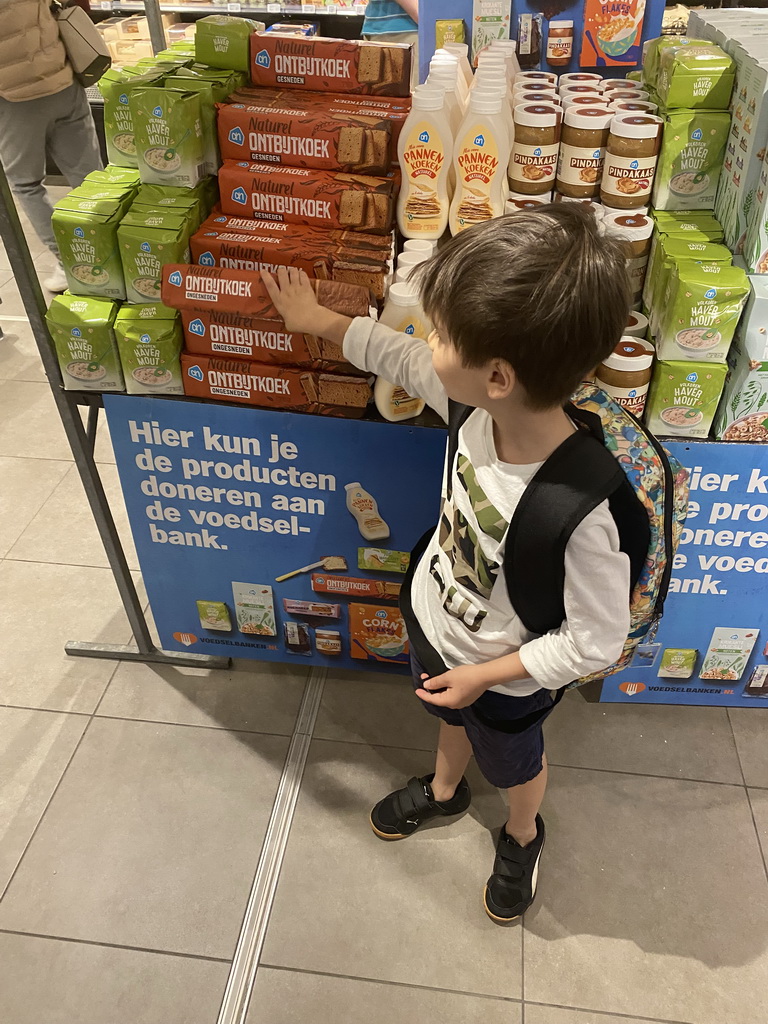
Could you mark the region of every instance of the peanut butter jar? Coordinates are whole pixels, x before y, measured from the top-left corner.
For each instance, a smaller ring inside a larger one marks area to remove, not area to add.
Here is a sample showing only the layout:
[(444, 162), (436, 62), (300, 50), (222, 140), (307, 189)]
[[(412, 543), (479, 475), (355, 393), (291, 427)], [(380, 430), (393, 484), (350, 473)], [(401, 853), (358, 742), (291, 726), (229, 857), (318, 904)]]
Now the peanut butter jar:
[(577, 85), (594, 84), (598, 86), (603, 80), (601, 75), (595, 73), (579, 72), (577, 73), (569, 73), (561, 75), (559, 79), (559, 84), (560, 88), (570, 85)]
[(611, 101), (608, 106), (618, 114), (627, 113), (657, 113), (658, 109), (658, 105), (648, 100), (644, 100), (633, 99), (625, 100)]
[(574, 24), (573, 20), (563, 21), (557, 21), (553, 20), (549, 22), (545, 60), (548, 65), (555, 67), (567, 67), (571, 60), (573, 51), (574, 33)]
[(654, 222), (650, 217), (637, 211), (627, 212), (611, 211), (605, 213), (604, 222), (606, 233), (624, 243), (627, 261), (626, 265), (633, 293), (632, 300), (633, 306), (641, 301), (652, 240)]
[(595, 375), (595, 383), (616, 402), (628, 411), (639, 417), (643, 412), (651, 379), (654, 356), (654, 348), (650, 343), (637, 337), (623, 336), (610, 356), (598, 366)]
[(557, 168), (556, 187), (562, 195), (577, 199), (591, 199), (599, 196), (604, 159), (610, 124), (615, 114), (608, 109), (599, 106), (591, 107), (570, 106), (564, 113), (564, 120)]
[(561, 131), (562, 109), (555, 104), (521, 104), (514, 107), (515, 136), (510, 167), (510, 184), (513, 191), (528, 195), (534, 195), (551, 192), (555, 179)]
[(650, 197), (660, 145), (663, 120), (655, 115), (643, 113), (639, 114), (623, 114), (615, 116), (610, 125), (601, 189), (601, 200), (605, 206), (630, 210), (646, 205)]

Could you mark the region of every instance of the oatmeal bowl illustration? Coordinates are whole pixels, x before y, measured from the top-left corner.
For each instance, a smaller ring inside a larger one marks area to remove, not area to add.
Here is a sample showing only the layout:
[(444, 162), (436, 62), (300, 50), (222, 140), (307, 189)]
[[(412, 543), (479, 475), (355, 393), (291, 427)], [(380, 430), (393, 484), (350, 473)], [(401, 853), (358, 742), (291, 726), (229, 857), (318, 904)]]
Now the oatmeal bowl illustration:
[(722, 337), (721, 333), (715, 329), (700, 327), (687, 328), (678, 332), (675, 336), (676, 343), (685, 353), (694, 356), (699, 353), (708, 351), (715, 348), (721, 343)]
[(671, 191), (677, 195), (684, 197), (694, 197), (700, 195), (706, 191), (709, 186), (710, 179), (708, 174), (704, 172), (683, 172), (675, 175), (671, 178), (669, 185)]
[(674, 406), (663, 410), (660, 414), (661, 419), (671, 432), (684, 434), (691, 429), (697, 426), (703, 419), (703, 413), (701, 410), (683, 406)]

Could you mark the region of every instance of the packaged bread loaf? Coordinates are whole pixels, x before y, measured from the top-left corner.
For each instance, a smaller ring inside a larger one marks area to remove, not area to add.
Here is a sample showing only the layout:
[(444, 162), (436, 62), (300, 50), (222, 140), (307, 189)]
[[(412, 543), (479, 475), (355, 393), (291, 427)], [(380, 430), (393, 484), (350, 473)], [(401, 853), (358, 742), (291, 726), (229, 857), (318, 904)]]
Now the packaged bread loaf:
[[(162, 286), (162, 301), (166, 305), (179, 310), (217, 309), (242, 314), (259, 319), (283, 321), (274, 306), (259, 275), (251, 272), (182, 264), (169, 264), (163, 267)], [(336, 312), (354, 317), (368, 315), (371, 297), (367, 289), (351, 284), (319, 280), (312, 283), (320, 303)]]
[(406, 97), (410, 92), (412, 48), (409, 44), (380, 43), (320, 37), (298, 37), (265, 32), (251, 35), (251, 77), (254, 85), (342, 93), (358, 93)]
[(282, 323), (271, 320), (262, 320), (237, 313), (213, 309), (209, 310), (183, 310), (181, 316), (186, 346), (189, 352), (218, 357), (231, 357), (255, 360), (265, 364), (303, 366), (313, 369), (357, 375), (363, 372), (346, 362), (341, 348), (330, 341), (315, 336), (289, 332)]
[(394, 207), (398, 178), (392, 174), (385, 177), (374, 177), (290, 167), (275, 167), (267, 164), (230, 161), (225, 161), (218, 175), (222, 210), (233, 215), (249, 215), (266, 220), (332, 228), (341, 228), (376, 234), (385, 234), (392, 230)]
[(252, 271), (264, 269), (273, 272), (280, 266), (292, 266), (304, 270), (310, 276), (318, 279), (343, 281), (360, 285), (371, 290), (377, 299), (383, 299), (389, 271), (388, 261), (380, 254), (353, 249), (326, 240), (324, 245), (305, 240), (243, 232), (200, 230), (191, 239), (192, 262), (201, 265)]
[(361, 123), (345, 113), (302, 111), (286, 104), (272, 106), (256, 104), (218, 104), (218, 131), (219, 145), (223, 159), (259, 161), (276, 165), (350, 171), (373, 175), (386, 173), (391, 163), (391, 128), (386, 122), (375, 127)]
[(208, 219), (201, 226), (202, 231), (215, 230), (271, 236), (275, 240), (282, 238), (290, 239), (293, 244), (311, 244), (326, 246), (330, 243), (347, 245), (362, 252), (370, 252), (388, 259), (393, 255), (393, 235), (376, 235), (350, 231), (345, 229), (326, 229), (304, 225), (282, 223), (246, 217), (224, 214), (220, 207), (215, 207)]
[(355, 418), (362, 416), (371, 397), (371, 387), (365, 378), (323, 373), (300, 368), (272, 366), (248, 360), (218, 358), (185, 352), (182, 356), (182, 366), (185, 394), (192, 397), (233, 402), (267, 408)]

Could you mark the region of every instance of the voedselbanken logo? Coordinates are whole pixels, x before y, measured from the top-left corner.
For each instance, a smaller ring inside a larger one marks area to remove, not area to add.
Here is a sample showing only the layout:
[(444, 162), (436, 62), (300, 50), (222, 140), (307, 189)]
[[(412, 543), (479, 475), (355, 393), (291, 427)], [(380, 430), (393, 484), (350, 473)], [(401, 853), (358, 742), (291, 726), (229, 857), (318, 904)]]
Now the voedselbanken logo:
[(629, 696), (635, 696), (647, 689), (646, 684), (639, 682), (624, 682), (619, 685), (619, 690)]

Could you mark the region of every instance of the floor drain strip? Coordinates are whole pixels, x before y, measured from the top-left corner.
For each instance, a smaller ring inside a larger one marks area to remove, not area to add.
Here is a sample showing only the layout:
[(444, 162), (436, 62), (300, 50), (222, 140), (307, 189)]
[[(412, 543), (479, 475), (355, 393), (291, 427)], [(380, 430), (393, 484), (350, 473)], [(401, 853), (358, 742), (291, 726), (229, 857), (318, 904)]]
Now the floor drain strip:
[(310, 671), (284, 767), (244, 916), (218, 1018), (217, 1024), (245, 1024), (246, 1018), (292, 823), (327, 673), (326, 669), (312, 667)]

